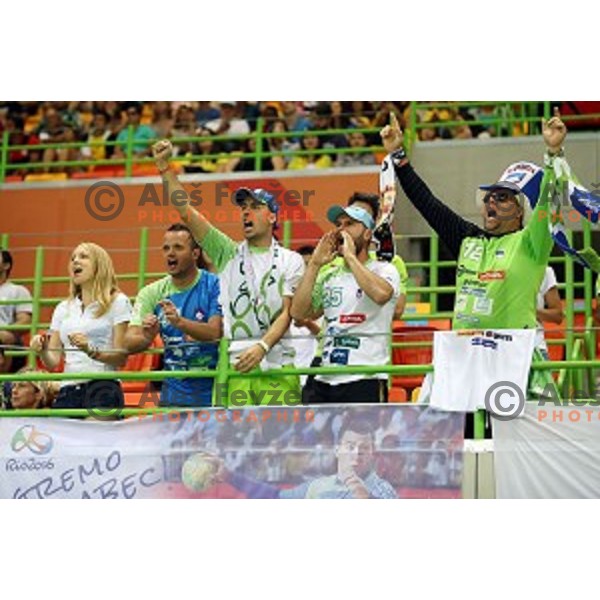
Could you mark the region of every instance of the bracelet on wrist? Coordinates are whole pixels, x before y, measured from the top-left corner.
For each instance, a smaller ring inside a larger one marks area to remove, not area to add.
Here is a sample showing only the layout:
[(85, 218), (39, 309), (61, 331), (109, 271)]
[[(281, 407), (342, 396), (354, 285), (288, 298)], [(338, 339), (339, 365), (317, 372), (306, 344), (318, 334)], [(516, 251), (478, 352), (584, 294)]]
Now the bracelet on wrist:
[(264, 340), (260, 340), (256, 343), (264, 350), (266, 356), (271, 348), (270, 347)]
[(391, 153), (390, 156), (392, 160), (396, 166), (400, 166), (408, 161), (407, 153), (403, 146), (397, 150)]

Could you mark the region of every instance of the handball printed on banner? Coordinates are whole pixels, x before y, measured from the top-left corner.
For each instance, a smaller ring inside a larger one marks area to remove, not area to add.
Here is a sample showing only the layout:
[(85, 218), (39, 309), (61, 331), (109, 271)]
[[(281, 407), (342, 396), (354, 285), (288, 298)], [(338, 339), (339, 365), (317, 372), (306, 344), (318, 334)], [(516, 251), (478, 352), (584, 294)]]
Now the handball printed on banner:
[(327, 407), (250, 407), (237, 410), (211, 409), (197, 411), (165, 413), (118, 422), (72, 421), (41, 419), (0, 419), (0, 498), (205, 498), (338, 499), (455, 498), (461, 495), (464, 416), (412, 405), (338, 406)]

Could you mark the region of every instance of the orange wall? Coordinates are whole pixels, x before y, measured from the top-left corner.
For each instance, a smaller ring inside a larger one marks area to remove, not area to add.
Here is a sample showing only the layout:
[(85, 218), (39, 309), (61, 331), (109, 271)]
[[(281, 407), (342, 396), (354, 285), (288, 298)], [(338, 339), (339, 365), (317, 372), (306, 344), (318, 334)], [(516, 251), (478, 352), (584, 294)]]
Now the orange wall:
[[(95, 182), (82, 182), (81, 187), (32, 187), (24, 185), (17, 189), (0, 189), (0, 233), (9, 233), (9, 246), (15, 262), (12, 277), (32, 277), (34, 270), (34, 247), (41, 245), (46, 247), (44, 275), (66, 275), (68, 258), (73, 247), (82, 241), (93, 241), (105, 247), (111, 254), (118, 274), (138, 271), (140, 229), (147, 226), (150, 231), (150, 250), (148, 258), (148, 270), (159, 273), (164, 269), (159, 249), (163, 230), (178, 219), (175, 210), (162, 205), (162, 186), (156, 178), (153, 184), (128, 184), (118, 181), (124, 200), (122, 212), (113, 220), (101, 221), (93, 218), (85, 206), (86, 193)], [(262, 187), (276, 194), (281, 204), (281, 219), (293, 221), (293, 248), (306, 243), (315, 243), (327, 227), (325, 214), (328, 207), (335, 203), (345, 204), (349, 196), (356, 191), (376, 192), (378, 184), (377, 173), (338, 175), (243, 179), (224, 181), (202, 181), (184, 184), (190, 195), (202, 204), (198, 207), (216, 225), (235, 239), (241, 239), (238, 210), (230, 202), (231, 193), (240, 186)], [(62, 297), (66, 294), (66, 285), (46, 284), (42, 292), (43, 296)], [(100, 199), (101, 207), (116, 206), (117, 197), (103, 195)], [(125, 292), (134, 295), (137, 289), (134, 282), (123, 285)], [(94, 206), (93, 194), (90, 194), (90, 206)]]

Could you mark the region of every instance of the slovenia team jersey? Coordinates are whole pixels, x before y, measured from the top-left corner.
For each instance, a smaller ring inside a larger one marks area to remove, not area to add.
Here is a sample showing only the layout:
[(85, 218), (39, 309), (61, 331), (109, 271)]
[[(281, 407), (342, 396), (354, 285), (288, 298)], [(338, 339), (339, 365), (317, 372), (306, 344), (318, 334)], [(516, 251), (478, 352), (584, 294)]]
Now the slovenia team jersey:
[[(369, 298), (359, 286), (352, 272), (345, 265), (327, 266), (319, 271), (312, 297), (312, 306), (315, 311), (324, 310), (324, 324), (323, 366), (367, 365), (388, 365), (390, 357), (390, 346), (389, 337), (396, 301), (399, 295), (400, 279), (397, 269), (391, 263), (369, 260), (365, 265), (367, 269), (387, 281), (393, 288), (392, 298), (382, 307)], [(315, 379), (331, 385), (335, 385), (365, 379), (364, 375), (354, 374), (352, 375), (318, 375)], [(387, 374), (379, 374), (371, 377), (387, 380)]]
[[(131, 324), (141, 326), (143, 318), (150, 314), (156, 314), (160, 323), (160, 334), (164, 343), (164, 370), (185, 371), (200, 369), (214, 369), (217, 363), (218, 348), (216, 343), (202, 343), (194, 340), (172, 325), (164, 318), (162, 308), (158, 303), (165, 299), (171, 300), (183, 318), (206, 324), (210, 318), (222, 314), (218, 301), (219, 289), (218, 279), (215, 275), (205, 271), (199, 271), (196, 279), (190, 287), (182, 290), (174, 286), (170, 275), (143, 288), (136, 298)], [(161, 405), (192, 406), (210, 406), (212, 398), (212, 379), (204, 378), (192, 379), (166, 379), (163, 384), (161, 399)]]

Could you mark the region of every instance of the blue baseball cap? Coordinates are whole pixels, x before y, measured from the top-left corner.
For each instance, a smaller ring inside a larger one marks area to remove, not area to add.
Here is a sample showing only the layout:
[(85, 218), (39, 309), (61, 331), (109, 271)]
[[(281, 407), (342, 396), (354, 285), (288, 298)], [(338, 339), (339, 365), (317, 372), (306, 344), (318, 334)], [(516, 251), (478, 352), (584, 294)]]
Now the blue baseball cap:
[(277, 215), (279, 211), (279, 206), (274, 197), (274, 196), (263, 189), (259, 188), (253, 190), (249, 188), (240, 188), (234, 192), (234, 201), (240, 206), (246, 198), (251, 198), (256, 201), (265, 204), (271, 212)]
[(373, 218), (367, 210), (358, 206), (353, 205), (348, 207), (344, 207), (337, 205), (330, 207), (327, 213), (327, 218), (331, 223), (336, 224), (337, 219), (343, 214), (347, 215), (350, 218), (363, 224), (368, 229), (373, 230), (375, 227), (375, 223)]

